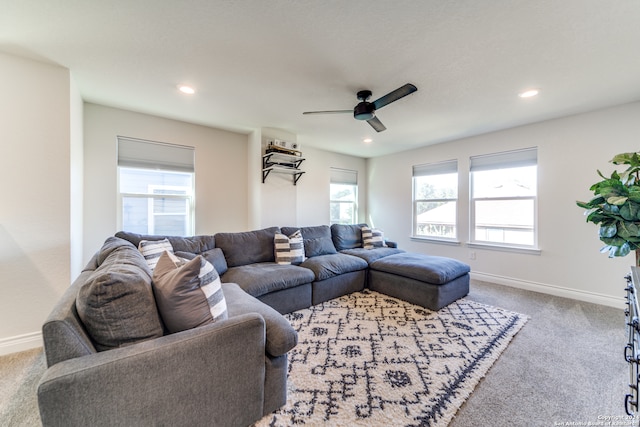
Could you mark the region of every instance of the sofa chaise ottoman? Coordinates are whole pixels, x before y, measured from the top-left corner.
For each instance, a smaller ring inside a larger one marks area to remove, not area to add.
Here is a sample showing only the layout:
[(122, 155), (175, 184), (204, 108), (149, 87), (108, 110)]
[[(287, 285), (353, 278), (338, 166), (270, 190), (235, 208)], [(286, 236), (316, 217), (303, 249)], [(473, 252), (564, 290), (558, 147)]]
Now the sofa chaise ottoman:
[(470, 266), (452, 258), (405, 252), (381, 258), (370, 263), (369, 270), (368, 286), (372, 290), (422, 306), (435, 311), (468, 294), (469, 290), (469, 276)]

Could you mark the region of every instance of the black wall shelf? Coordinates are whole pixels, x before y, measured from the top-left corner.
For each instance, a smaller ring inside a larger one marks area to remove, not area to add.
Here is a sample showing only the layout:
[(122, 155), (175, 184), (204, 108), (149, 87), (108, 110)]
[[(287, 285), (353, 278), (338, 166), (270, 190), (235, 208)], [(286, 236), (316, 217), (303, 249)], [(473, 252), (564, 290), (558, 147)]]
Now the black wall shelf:
[(300, 178), (305, 172), (299, 169), (300, 165), (305, 159), (299, 156), (275, 152), (270, 152), (262, 155), (262, 182), (265, 183), (265, 181), (271, 172), (276, 173), (290, 174), (293, 178), (293, 183), (295, 186)]

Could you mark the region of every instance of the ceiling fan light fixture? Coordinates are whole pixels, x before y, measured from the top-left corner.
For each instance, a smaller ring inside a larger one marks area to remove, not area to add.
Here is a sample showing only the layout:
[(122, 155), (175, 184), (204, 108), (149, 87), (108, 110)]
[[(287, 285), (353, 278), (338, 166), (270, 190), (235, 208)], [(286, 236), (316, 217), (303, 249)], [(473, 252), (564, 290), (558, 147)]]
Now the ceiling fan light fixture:
[(358, 120), (369, 120), (375, 117), (375, 110), (372, 104), (364, 101), (357, 105), (354, 109), (354, 118)]

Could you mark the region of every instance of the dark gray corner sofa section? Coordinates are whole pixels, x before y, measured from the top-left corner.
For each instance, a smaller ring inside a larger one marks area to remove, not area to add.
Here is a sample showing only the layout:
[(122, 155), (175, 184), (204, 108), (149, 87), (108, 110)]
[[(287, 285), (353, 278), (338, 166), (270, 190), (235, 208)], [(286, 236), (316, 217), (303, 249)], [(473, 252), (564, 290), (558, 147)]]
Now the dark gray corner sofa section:
[[(369, 287), (373, 289), (435, 310), (467, 294), (469, 289), (469, 266), (448, 258), (406, 253), (391, 241), (384, 247), (363, 249), (361, 229), (366, 224), (306, 227), (273, 227), (252, 231), (189, 237), (151, 236), (120, 232), (108, 240), (58, 302), (43, 326), (43, 337), (48, 368), (38, 387), (38, 401), (43, 425), (164, 425), (247, 426), (285, 404), (287, 387), (287, 354), (297, 343), (297, 334), (282, 315)], [(177, 256), (190, 259), (200, 255), (211, 263), (220, 276), (228, 313), (228, 319), (169, 335), (161, 323), (153, 300), (137, 301), (128, 314), (136, 316), (144, 312), (153, 324), (140, 333), (145, 338), (101, 352), (78, 314), (77, 299), (81, 288), (102, 272), (111, 278), (118, 277), (122, 252), (146, 280), (151, 273), (137, 248), (141, 240), (160, 240), (167, 237)], [(306, 259), (297, 265), (275, 263), (274, 238), (277, 233), (291, 235), (299, 229), (302, 234)]]

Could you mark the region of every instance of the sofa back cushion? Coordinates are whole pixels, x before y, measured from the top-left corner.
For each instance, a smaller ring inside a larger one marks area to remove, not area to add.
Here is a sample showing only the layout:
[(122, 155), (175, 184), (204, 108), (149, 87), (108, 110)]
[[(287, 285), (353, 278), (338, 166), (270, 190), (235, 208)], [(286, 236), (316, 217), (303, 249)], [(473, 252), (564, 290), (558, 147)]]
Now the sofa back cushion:
[(203, 235), (186, 237), (178, 236), (148, 235), (143, 235), (135, 233), (123, 231), (119, 231), (114, 236), (128, 241), (132, 243), (134, 246), (139, 247), (140, 242), (144, 240), (151, 241), (168, 239), (172, 246), (174, 252), (182, 251), (196, 254), (200, 254), (215, 248), (215, 240), (213, 235)]
[(359, 248), (363, 246), (363, 244), (361, 228), (368, 225), (363, 223), (363, 224), (348, 225), (340, 224), (331, 224), (331, 232), (334, 245), (337, 251), (341, 251), (347, 249)]
[(335, 254), (337, 252), (332, 240), (331, 229), (326, 225), (319, 225), (321, 226), (303, 227), (299, 228), (295, 227), (282, 227), (282, 233), (288, 235), (292, 234), (299, 229), (302, 235), (304, 244), (304, 252), (306, 257), (311, 257), (323, 255)]
[(151, 282), (151, 272), (143, 256), (132, 243), (116, 237), (109, 237), (97, 255), (97, 269), (90, 274), (83, 285), (79, 288), (76, 299), (77, 312), (98, 351), (116, 348), (163, 336), (163, 329), (154, 298)]
[(277, 226), (264, 229), (244, 232), (228, 233), (216, 233), (215, 238), (216, 246), (223, 251), (228, 267), (233, 267), (262, 262), (275, 262), (274, 245), (274, 240), (275, 234), (281, 232)]

